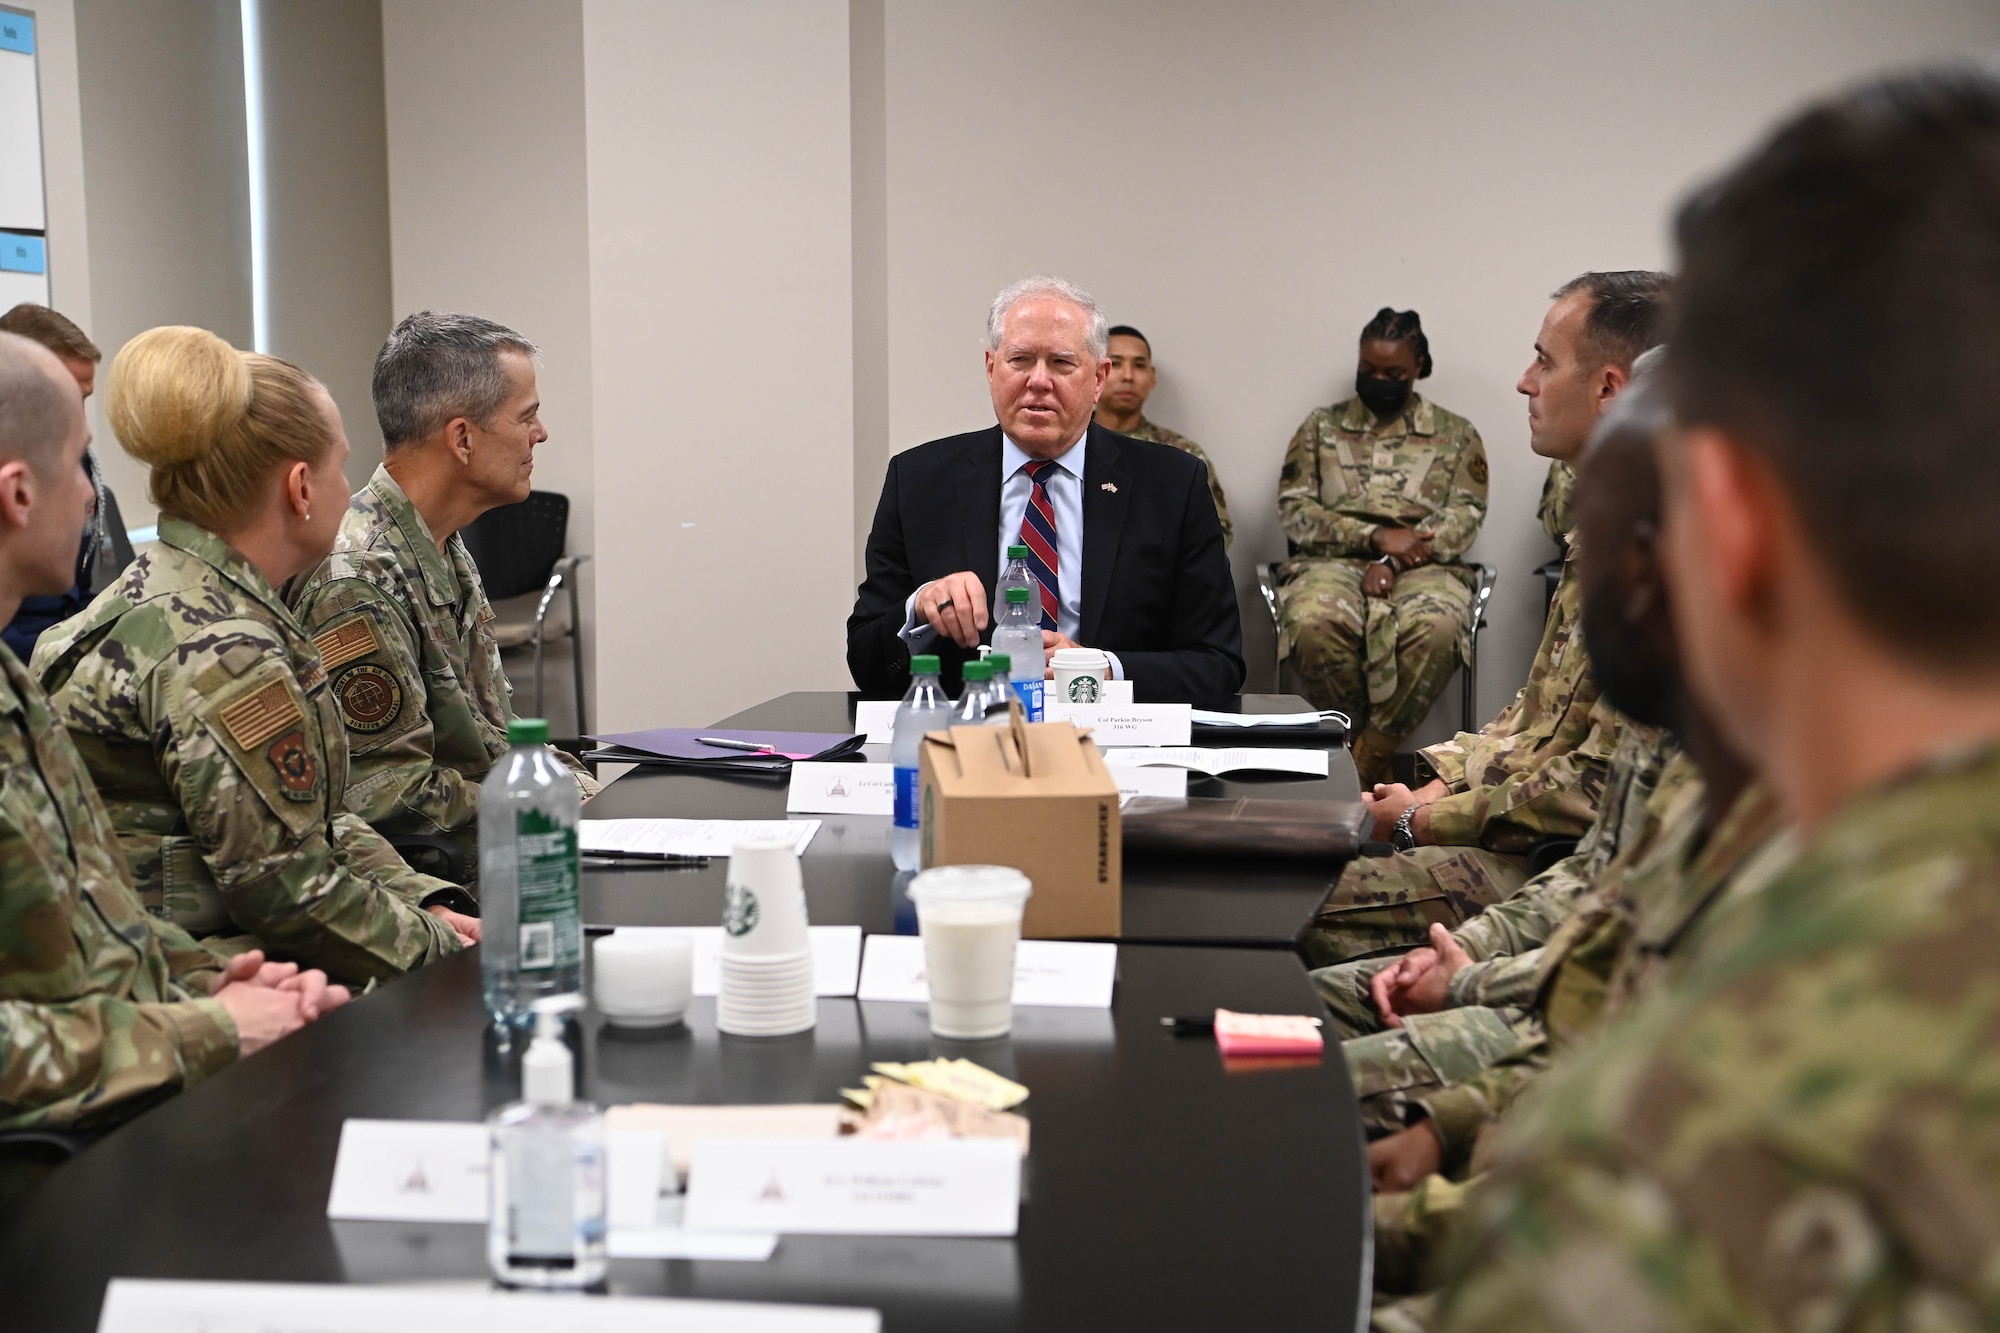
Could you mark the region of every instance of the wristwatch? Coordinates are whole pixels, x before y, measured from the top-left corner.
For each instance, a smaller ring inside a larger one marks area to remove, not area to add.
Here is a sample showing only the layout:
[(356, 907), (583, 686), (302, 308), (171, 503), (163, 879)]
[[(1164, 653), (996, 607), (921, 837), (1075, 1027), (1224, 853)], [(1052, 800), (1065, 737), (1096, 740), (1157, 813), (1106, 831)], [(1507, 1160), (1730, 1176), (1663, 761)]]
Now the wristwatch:
[(1417, 845), (1413, 827), (1414, 816), (1420, 807), (1412, 804), (1398, 818), (1391, 833), (1390, 843), (1398, 851), (1409, 851), (1414, 849)]

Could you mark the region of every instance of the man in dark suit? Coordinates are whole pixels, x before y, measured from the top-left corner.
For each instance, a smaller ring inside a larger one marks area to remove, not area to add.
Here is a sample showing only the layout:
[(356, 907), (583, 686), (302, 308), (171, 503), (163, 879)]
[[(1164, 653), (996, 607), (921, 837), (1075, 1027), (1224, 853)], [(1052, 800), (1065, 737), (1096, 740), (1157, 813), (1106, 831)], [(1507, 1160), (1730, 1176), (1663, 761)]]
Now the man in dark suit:
[(927, 443), (891, 459), (866, 552), (866, 576), (848, 623), (848, 664), (865, 696), (895, 699), (907, 689), (912, 652), (939, 653), (950, 689), (992, 624), (991, 590), (1005, 566), (1005, 547), (1024, 543), (1039, 592), (1045, 653), (1085, 645), (1109, 654), (1115, 678), (1131, 679), (1136, 701), (1220, 704), (1240, 689), (1244, 673), (1239, 613), (1220, 525), (1202, 462), (1169, 446), (1131, 439), (1092, 424), (1092, 412), (1108, 372), (1106, 322), (1089, 295), (1062, 280), (1040, 276), (1002, 290), (989, 312), (986, 368), (997, 426)]

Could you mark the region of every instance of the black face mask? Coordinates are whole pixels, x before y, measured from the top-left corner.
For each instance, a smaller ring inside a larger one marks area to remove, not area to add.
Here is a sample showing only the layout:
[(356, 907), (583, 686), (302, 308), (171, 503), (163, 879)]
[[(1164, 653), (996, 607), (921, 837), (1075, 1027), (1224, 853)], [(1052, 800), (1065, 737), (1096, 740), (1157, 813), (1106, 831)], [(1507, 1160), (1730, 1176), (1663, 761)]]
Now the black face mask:
[(1365, 406), (1381, 418), (1401, 412), (1412, 394), (1412, 383), (1407, 380), (1357, 374), (1355, 382), (1356, 393)]

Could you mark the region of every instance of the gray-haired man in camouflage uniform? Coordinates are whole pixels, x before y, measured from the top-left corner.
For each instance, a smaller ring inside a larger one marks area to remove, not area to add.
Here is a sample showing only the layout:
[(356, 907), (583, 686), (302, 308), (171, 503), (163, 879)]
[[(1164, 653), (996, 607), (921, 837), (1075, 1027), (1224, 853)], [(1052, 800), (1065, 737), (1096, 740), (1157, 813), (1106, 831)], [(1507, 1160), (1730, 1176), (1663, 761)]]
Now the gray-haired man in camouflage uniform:
[[(225, 963), (177, 927), (146, 912), (134, 892), (109, 819), (65, 728), (55, 723), (42, 690), (11, 651), (0, 646), (0, 909), (0, 1128), (50, 1126), (89, 1131), (113, 1125), (346, 1001), (346, 989), (327, 985), (323, 974), (268, 963), (254, 950)], [(80, 466), (89, 435), (78, 387), (53, 354), (13, 334), (0, 333), (0, 623), (11, 617), (22, 596), (67, 590), (94, 488)]]
[(1139, 330), (1126, 324), (1108, 329), (1107, 358), (1111, 368), (1095, 410), (1096, 424), (1128, 437), (1167, 445), (1192, 455), (1206, 466), (1208, 483), (1227, 546), (1233, 539), (1233, 528), (1224, 493), (1212, 461), (1196, 442), (1145, 417), (1143, 409), (1158, 381), (1149, 342)]
[(1865, 86), (1806, 110), (1681, 209), (1674, 344), (1666, 367), (1678, 428), (1661, 452), (1667, 497), (1666, 554), (1688, 677), (1705, 706), (1799, 830), (1799, 856), (1766, 884), (1714, 907), (1699, 959), (1549, 1071), (1511, 1116), (1438, 1307), (1445, 1329), (1991, 1329), (2000, 1325), (2000, 879), (2000, 600), (1968, 594), (1967, 573), (2000, 563), (2000, 398), (2000, 74), (1972, 65)]
[[(1396, 783), (1362, 793), (1375, 818), (1376, 835), (1399, 849), (1393, 856), (1360, 858), (1350, 863), (1300, 943), (1303, 957), (1315, 967), (1420, 945), (1433, 924), (1456, 925), (1517, 890), (1527, 878), (1526, 854), (1543, 838), (1579, 838), (1594, 824), (1621, 721), (1600, 698), (1578, 628), (1579, 602), (1573, 540), (1528, 680), (1513, 702), (1479, 733), (1464, 733), (1420, 753), (1437, 777), (1415, 791)], [(1586, 273), (1558, 290), (1536, 342), (1535, 359), (1516, 386), (1529, 400), (1531, 444), (1543, 456), (1571, 461), (1581, 453), (1599, 417), (1629, 382), (1635, 358), (1659, 340), (1669, 279), (1662, 273)]]
[[(345, 805), (390, 838), (447, 837), (459, 848), (467, 880), (476, 877), (477, 802), (480, 783), (506, 747), (511, 694), (490, 623), (494, 616), (459, 530), (490, 509), (528, 498), (536, 448), (549, 437), (540, 420), (534, 345), (508, 328), (475, 316), (424, 311), (400, 322), (377, 355), (373, 380), (374, 403), (388, 454), (364, 488), (355, 493), (332, 554), (287, 589), (290, 604), (319, 647), (352, 752)], [(598, 787), (569, 757), (556, 753), (573, 771), (586, 798)], [(404, 843), (404, 854), (419, 865), (424, 851)]]

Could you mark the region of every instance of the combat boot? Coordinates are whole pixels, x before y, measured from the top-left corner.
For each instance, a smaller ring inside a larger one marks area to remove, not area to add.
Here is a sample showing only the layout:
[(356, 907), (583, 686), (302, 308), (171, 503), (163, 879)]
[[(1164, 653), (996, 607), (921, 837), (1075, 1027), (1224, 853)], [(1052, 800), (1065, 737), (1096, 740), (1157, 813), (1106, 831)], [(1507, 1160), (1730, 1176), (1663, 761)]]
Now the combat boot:
[(1393, 783), (1393, 762), (1396, 743), (1369, 725), (1353, 737), (1350, 749), (1363, 791), (1369, 791), (1374, 785)]

